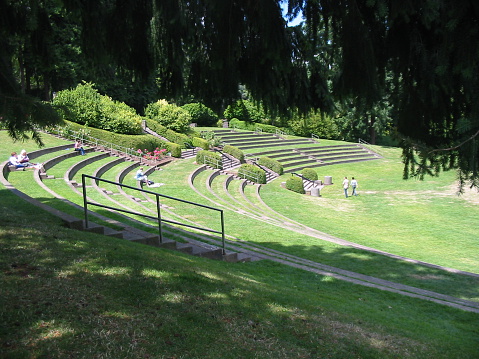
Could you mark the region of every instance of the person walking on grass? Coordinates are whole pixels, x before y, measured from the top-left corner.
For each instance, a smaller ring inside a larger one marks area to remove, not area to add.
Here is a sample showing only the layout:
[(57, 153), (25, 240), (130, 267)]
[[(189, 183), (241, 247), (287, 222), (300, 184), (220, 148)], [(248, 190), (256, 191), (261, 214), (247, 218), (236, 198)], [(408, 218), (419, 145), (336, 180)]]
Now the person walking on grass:
[(344, 191), (345, 197), (348, 198), (348, 192), (349, 184), (349, 180), (345, 177), (342, 183)]
[(353, 177), (352, 176), (351, 182), (352, 192), (352, 196), (357, 196), (356, 188), (358, 188), (358, 184), (357, 180)]

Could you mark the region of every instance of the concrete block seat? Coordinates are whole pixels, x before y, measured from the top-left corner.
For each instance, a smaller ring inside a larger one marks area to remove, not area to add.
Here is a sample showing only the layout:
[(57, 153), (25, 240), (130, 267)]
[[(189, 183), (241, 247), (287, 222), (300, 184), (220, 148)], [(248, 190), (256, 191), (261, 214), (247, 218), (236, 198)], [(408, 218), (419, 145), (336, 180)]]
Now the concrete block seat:
[(246, 139), (236, 140), (225, 139), (223, 142), (230, 145), (240, 148), (245, 148), (249, 146), (256, 145), (262, 145), (263, 147), (267, 147), (271, 145), (278, 144), (278, 139), (274, 137), (271, 137), (266, 139), (262, 138), (261, 139), (251, 138)]
[(307, 139), (303, 140), (284, 140), (278, 139), (274, 142), (268, 143), (267, 146), (264, 144), (254, 144), (240, 145), (236, 146), (243, 150), (259, 148), (272, 147), (288, 146), (304, 144), (309, 143), (311, 143), (311, 141)]

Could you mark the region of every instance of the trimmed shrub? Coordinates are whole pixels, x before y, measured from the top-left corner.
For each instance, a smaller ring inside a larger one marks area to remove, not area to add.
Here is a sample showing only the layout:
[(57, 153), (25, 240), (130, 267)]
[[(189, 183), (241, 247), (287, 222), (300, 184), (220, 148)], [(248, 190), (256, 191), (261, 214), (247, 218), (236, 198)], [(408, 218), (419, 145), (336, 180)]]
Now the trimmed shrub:
[(169, 141), (177, 144), (184, 148), (185, 147), (184, 143), (188, 141), (188, 136), (184, 134), (175, 132), (175, 131), (168, 129), (164, 137), (168, 139)]
[(211, 109), (201, 103), (192, 103), (184, 105), (180, 107), (185, 110), (190, 114), (192, 122), (196, 123), (200, 126), (213, 126), (218, 120), (218, 115)]
[(314, 181), (318, 180), (318, 175), (316, 171), (314, 169), (310, 168), (304, 168), (301, 173), (302, 176), (312, 181)]
[(242, 164), (238, 170), (238, 176), (241, 178), (249, 180), (249, 181), (261, 184), (266, 184), (266, 172), (260, 168), (252, 164), (244, 163), (246, 164)]
[(188, 131), (191, 120), (191, 116), (189, 112), (173, 104), (169, 104), (166, 100), (160, 100), (156, 102), (148, 104), (145, 110), (145, 115), (147, 118), (155, 121), (169, 129), (180, 133), (184, 133)]
[(244, 157), (244, 153), (238, 148), (234, 146), (230, 145), (225, 145), (223, 148), (223, 152), (224, 152), (231, 155), (240, 161), (240, 163), (244, 163), (245, 162)]
[[(205, 150), (202, 150), (198, 152), (196, 156), (196, 160), (197, 164), (207, 164), (207, 165), (217, 169), (222, 169), (222, 164), (221, 155), (218, 153)], [(209, 159), (207, 158), (213, 159), (213, 163), (207, 160)]]
[(146, 126), (158, 134), (166, 138), (165, 134), (168, 129), (164, 126), (153, 120), (146, 118), (144, 118), (145, 122), (146, 122)]
[(165, 146), (170, 153), (172, 157), (179, 158), (181, 157), (181, 146), (175, 143), (170, 142), (166, 142)]
[(301, 194), (305, 194), (305, 192), (302, 179), (296, 176), (292, 176), (286, 180), (286, 187), (287, 189)]
[(195, 147), (199, 147), (203, 149), (203, 150), (207, 150), (209, 149), (209, 145), (208, 141), (202, 138), (196, 137), (192, 137), (191, 140), (192, 145)]
[(148, 127), (159, 135), (165, 138), (170, 142), (178, 144), (181, 148), (185, 148), (185, 142), (191, 142), (188, 136), (184, 134), (175, 132), (175, 131), (169, 129), (155, 121), (150, 119), (145, 121)]
[(101, 110), (102, 116), (100, 120), (100, 128), (102, 129), (111, 131), (116, 133), (129, 134), (142, 134), (141, 123), (141, 116), (138, 115), (134, 109), (123, 103), (117, 101), (113, 101), (109, 98), (105, 96), (101, 96)]
[(265, 156), (266, 157), (263, 157), (259, 158), (258, 163), (259, 164), (268, 168), (278, 174), (281, 175), (283, 174), (284, 168), (282, 164), (278, 161)]
[(65, 121), (66, 125), (65, 131), (63, 133), (68, 136), (69, 130), (80, 131), (95, 138), (123, 147), (133, 149), (144, 149), (153, 150), (157, 148), (166, 148), (166, 143), (155, 136), (144, 134), (146, 135), (129, 135), (119, 134), (108, 131), (90, 127), (86, 127), (69, 121)]

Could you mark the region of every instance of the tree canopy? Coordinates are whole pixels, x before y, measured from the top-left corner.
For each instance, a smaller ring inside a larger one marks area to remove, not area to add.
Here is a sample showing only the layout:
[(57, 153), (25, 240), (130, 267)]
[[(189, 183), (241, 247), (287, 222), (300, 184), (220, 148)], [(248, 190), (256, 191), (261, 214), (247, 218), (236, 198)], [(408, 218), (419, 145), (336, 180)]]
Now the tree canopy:
[(476, 99), (479, 87), (479, 3), (467, 0), (286, 0), (289, 16), (304, 15), (304, 27), (289, 27), (282, 15), (281, 0), (168, 0), (63, 0), (0, 0), (0, 77), (0, 114), (2, 123), (15, 135), (34, 128), (34, 124), (53, 121), (48, 106), (26, 92), (25, 79), (35, 78), (45, 91), (56, 90), (53, 85), (65, 68), (65, 58), (77, 43), (86, 68), (97, 69), (113, 63), (117, 72), (126, 72), (139, 83), (156, 75), (160, 98), (191, 96), (213, 108), (224, 108), (227, 101), (238, 98), (238, 85), (244, 85), (254, 100), (260, 102), (269, 113), (287, 114), (291, 111), (332, 110), (336, 101), (352, 102), (367, 113), (386, 97), (391, 107), (395, 128), (404, 148), (405, 176), (432, 174), (444, 169), (457, 169), (461, 180), (477, 187), (479, 158), (477, 139), (479, 132), (479, 103)]

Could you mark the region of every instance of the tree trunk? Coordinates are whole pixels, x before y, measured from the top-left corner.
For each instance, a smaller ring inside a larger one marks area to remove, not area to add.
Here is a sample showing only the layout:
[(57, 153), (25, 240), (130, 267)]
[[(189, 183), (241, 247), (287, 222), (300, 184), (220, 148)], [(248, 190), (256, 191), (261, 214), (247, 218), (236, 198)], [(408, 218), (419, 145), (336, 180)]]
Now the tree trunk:
[(370, 143), (374, 145), (376, 144), (376, 132), (374, 126), (376, 120), (375, 115), (371, 115), (370, 117), (369, 128), (370, 139)]

